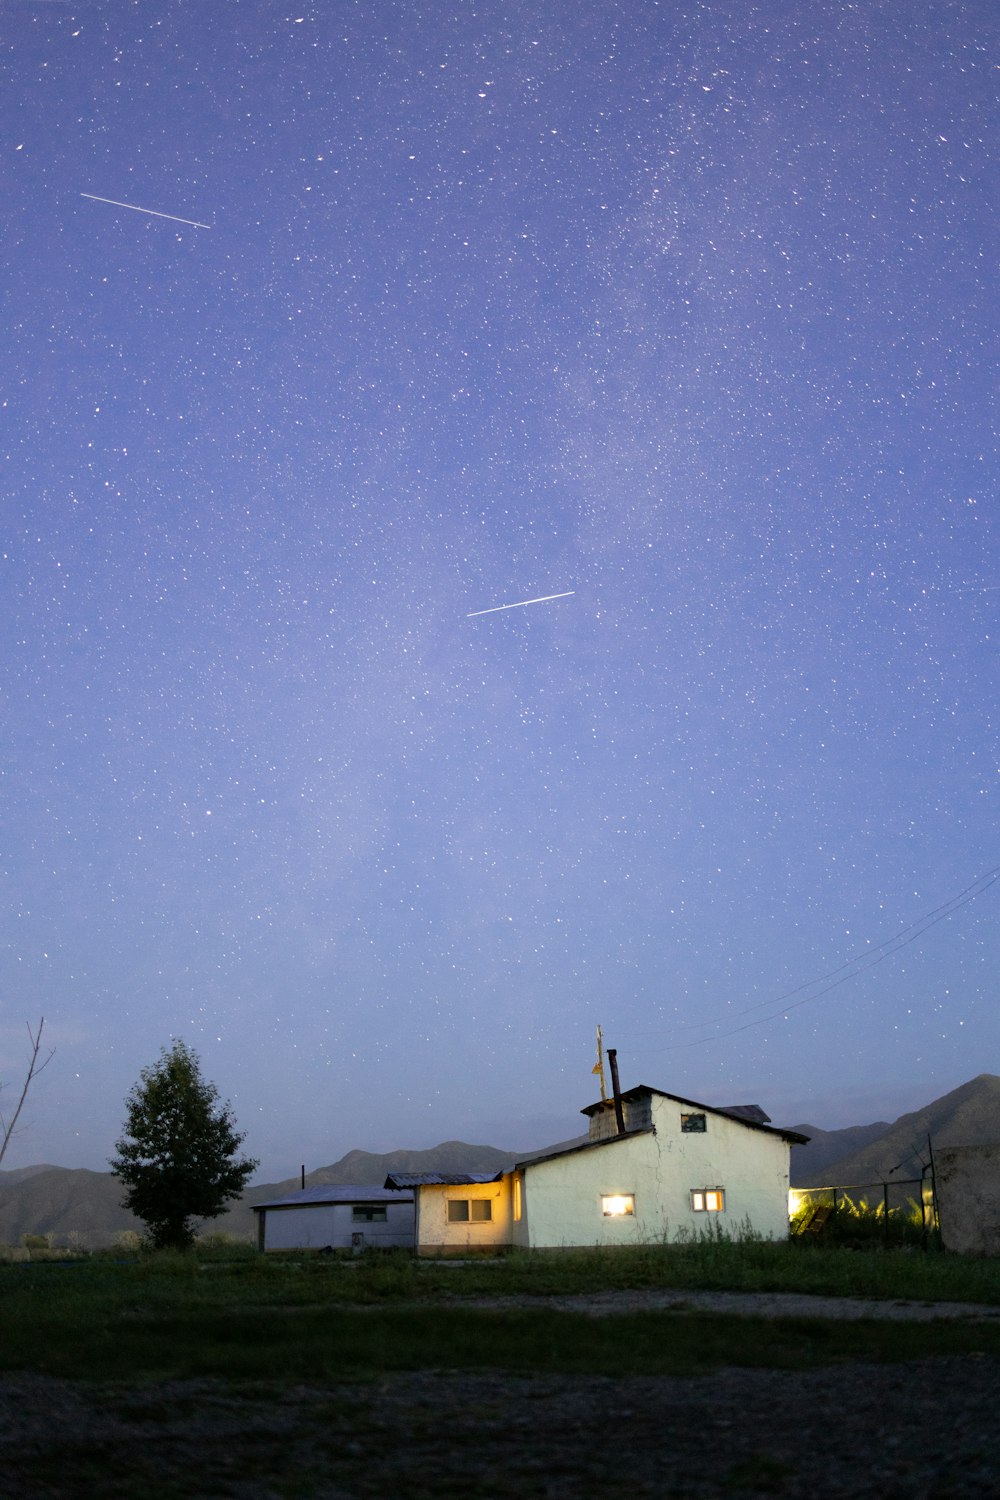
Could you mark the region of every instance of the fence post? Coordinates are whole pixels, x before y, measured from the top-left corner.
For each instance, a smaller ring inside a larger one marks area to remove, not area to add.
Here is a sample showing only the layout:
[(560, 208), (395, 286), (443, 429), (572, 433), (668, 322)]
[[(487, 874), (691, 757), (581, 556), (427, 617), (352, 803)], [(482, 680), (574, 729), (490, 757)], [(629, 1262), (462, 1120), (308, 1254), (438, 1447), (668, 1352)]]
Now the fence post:
[(889, 1186), (888, 1181), (883, 1181), (883, 1208), (884, 1222), (883, 1231), (884, 1247), (888, 1249), (889, 1239)]

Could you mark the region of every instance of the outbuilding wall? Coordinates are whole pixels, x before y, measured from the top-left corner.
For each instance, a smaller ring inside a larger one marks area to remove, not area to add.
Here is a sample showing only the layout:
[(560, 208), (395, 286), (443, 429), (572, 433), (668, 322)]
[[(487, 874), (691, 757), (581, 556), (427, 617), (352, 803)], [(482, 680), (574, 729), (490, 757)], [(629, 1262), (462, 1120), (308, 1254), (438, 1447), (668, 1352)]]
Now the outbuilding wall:
[[(511, 1202), (510, 1177), (505, 1177), (497, 1182), (455, 1185), (422, 1185), (418, 1192), (418, 1207), (416, 1231), (417, 1252), (421, 1255), (471, 1255), (484, 1252), (493, 1253), (511, 1243)], [(448, 1202), (452, 1200), (484, 1200), (491, 1201), (492, 1219), (485, 1221), (451, 1222), (448, 1217)]]
[(353, 1205), (349, 1203), (324, 1203), (268, 1208), (258, 1211), (262, 1222), (259, 1235), (263, 1250), (352, 1248), (355, 1234), (364, 1235), (364, 1246), (374, 1248), (412, 1247), (414, 1243), (414, 1204), (410, 1203), (386, 1203), (386, 1222), (355, 1222), (352, 1215)]
[(1000, 1143), (962, 1147), (936, 1148), (934, 1154), (935, 1185), (942, 1242), (947, 1250), (959, 1253), (984, 1256), (1000, 1255)]

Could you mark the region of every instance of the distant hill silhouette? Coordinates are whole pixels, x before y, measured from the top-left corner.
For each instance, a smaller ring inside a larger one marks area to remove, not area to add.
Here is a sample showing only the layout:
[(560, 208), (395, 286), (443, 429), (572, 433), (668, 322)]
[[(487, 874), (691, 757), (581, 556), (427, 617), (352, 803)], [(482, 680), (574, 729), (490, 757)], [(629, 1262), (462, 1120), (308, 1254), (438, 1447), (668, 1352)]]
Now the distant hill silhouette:
[(922, 1163), (927, 1161), (927, 1138), (936, 1146), (989, 1144), (1000, 1141), (1000, 1076), (984, 1073), (921, 1109), (900, 1117), (892, 1125), (878, 1124), (833, 1132), (820, 1132), (805, 1124), (794, 1128), (815, 1137), (815, 1153), (812, 1144), (792, 1149), (792, 1182), (794, 1186), (867, 1185), (889, 1180), (919, 1177)]
[(10, 1170), (0, 1170), (0, 1192), (3, 1187), (37, 1174), (54, 1170), (62, 1170), (51, 1164), (39, 1164)]
[(797, 1131), (810, 1137), (806, 1145), (793, 1145), (791, 1151), (791, 1184), (796, 1187), (814, 1183), (834, 1164), (854, 1154), (886, 1134), (892, 1127), (889, 1122), (881, 1121), (872, 1124), (827, 1131), (808, 1123), (792, 1127)]
[[(805, 1123), (791, 1128), (811, 1138), (809, 1145), (792, 1147), (791, 1175), (794, 1186), (867, 1185), (884, 1181), (892, 1169), (892, 1179), (919, 1176), (929, 1134), (935, 1146), (985, 1144), (1000, 1142), (1000, 1076), (983, 1074), (932, 1103), (889, 1124), (883, 1121), (829, 1132)], [(25, 1234), (52, 1234), (57, 1245), (73, 1240), (87, 1249), (110, 1245), (123, 1230), (142, 1231), (142, 1225), (121, 1206), (122, 1184), (111, 1174), (38, 1165), (0, 1173), (0, 1244), (17, 1245)], [(336, 1162), (306, 1174), (305, 1185), (381, 1183), (390, 1172), (455, 1171), (494, 1172), (521, 1160), (579, 1142), (578, 1137), (532, 1153), (452, 1141), (424, 1150), (399, 1149), (382, 1155), (354, 1149)], [(296, 1192), (302, 1184), (298, 1175), (277, 1182), (255, 1185), (222, 1216), (205, 1224), (204, 1229), (250, 1238), (255, 1228), (252, 1205)]]
[(106, 1247), (124, 1230), (142, 1231), (143, 1226), (120, 1205), (123, 1187), (119, 1180), (108, 1173), (54, 1167), (35, 1172), (5, 1173), (0, 1176), (0, 1244), (18, 1245), (25, 1234), (53, 1234), (55, 1243), (66, 1244), (72, 1234), (75, 1242), (88, 1249)]

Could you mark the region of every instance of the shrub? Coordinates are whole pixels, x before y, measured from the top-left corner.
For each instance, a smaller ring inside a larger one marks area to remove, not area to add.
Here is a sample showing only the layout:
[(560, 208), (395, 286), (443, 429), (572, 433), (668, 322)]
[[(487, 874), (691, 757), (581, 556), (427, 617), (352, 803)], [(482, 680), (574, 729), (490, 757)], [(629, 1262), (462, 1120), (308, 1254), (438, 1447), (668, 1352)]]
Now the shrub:
[[(791, 1221), (792, 1234), (799, 1244), (812, 1243), (856, 1249), (919, 1248), (927, 1244), (927, 1232), (922, 1223), (920, 1206), (911, 1198), (906, 1207), (890, 1207), (887, 1213), (883, 1202), (871, 1203), (865, 1198), (855, 1200), (843, 1192), (835, 1202), (818, 1203), (805, 1198)], [(817, 1208), (826, 1209), (825, 1216), (819, 1222), (813, 1217)]]

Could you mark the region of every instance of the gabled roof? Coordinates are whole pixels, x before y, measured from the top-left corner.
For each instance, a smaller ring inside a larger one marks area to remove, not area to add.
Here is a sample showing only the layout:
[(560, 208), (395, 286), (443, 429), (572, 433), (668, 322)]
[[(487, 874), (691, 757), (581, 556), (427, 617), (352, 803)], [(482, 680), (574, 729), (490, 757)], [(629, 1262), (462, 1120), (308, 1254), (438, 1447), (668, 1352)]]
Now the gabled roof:
[(521, 1160), (515, 1163), (515, 1170), (524, 1170), (539, 1164), (571, 1155), (618, 1145), (645, 1135), (655, 1135), (655, 1129), (650, 1126), (595, 1140), (588, 1140), (575, 1145)]
[(412, 1195), (407, 1199), (401, 1199), (399, 1194), (387, 1191), (385, 1187), (375, 1185), (325, 1184), (301, 1190), (285, 1196), (251, 1205), (254, 1211), (275, 1208), (291, 1209), (326, 1204), (368, 1205), (389, 1202), (412, 1201)]
[(407, 1173), (403, 1172), (391, 1173), (385, 1178), (385, 1188), (395, 1190), (428, 1186), (453, 1186), (482, 1185), (500, 1181), (503, 1175), (502, 1170), (494, 1173), (438, 1173), (434, 1172), (416, 1173)]
[[(802, 1144), (811, 1139), (799, 1133), (773, 1126), (766, 1122), (770, 1119), (758, 1105), (714, 1106), (681, 1097), (647, 1085), (638, 1085), (621, 1093), (622, 1101), (634, 1102), (641, 1098), (654, 1095), (671, 1100), (691, 1110), (727, 1117), (751, 1128), (778, 1135), (794, 1144)], [(613, 1099), (599, 1101), (582, 1109), (581, 1113), (590, 1116), (615, 1108)]]
[(730, 1105), (718, 1107), (718, 1112), (753, 1123), (764, 1124), (771, 1124), (771, 1119), (759, 1105), (752, 1104), (744, 1105)]

